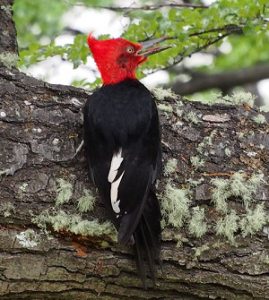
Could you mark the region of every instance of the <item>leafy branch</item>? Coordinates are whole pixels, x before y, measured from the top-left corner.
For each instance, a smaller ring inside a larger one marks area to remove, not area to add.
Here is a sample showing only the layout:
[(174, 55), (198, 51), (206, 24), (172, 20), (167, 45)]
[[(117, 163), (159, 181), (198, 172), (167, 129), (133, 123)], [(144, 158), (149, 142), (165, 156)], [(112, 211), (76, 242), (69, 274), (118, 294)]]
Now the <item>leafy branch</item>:
[[(187, 50), (186, 50), (180, 54), (177, 55), (173, 60), (173, 62), (161, 68), (158, 68), (158, 70), (166, 70), (170, 69), (170, 68), (175, 66), (181, 62), (182, 62), (185, 57), (189, 57), (196, 53), (197, 53), (220, 41), (224, 39), (226, 37), (233, 33), (231, 31), (224, 34), (219, 35), (218, 37), (211, 40), (209, 40), (204, 44), (203, 45), (196, 48), (192, 51), (189, 53), (187, 53)], [(147, 73), (146, 75), (149, 75), (154, 73), (157, 71), (156, 69)], [(199, 34), (201, 34), (200, 32)], [(192, 35), (194, 35), (193, 33)]]

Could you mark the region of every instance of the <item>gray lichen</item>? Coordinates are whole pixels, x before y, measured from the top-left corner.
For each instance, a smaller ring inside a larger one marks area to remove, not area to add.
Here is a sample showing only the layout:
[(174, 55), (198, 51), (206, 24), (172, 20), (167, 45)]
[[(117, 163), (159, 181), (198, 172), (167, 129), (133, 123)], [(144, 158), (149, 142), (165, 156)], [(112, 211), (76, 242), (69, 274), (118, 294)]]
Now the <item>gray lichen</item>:
[(264, 180), (263, 181), (264, 175), (261, 173), (254, 173), (248, 178), (247, 174), (243, 172), (235, 172), (229, 179), (217, 178), (210, 180), (214, 187), (212, 191), (212, 200), (216, 206), (217, 210), (222, 212), (227, 213), (228, 209), (227, 199), (233, 196), (241, 198), (246, 209), (251, 203), (256, 192)]
[(236, 242), (235, 241), (235, 234), (239, 227), (238, 220), (239, 222), (239, 216), (237, 215), (235, 210), (231, 210), (231, 212), (224, 217), (217, 220), (216, 227), (216, 231), (217, 235), (221, 235), (225, 237), (232, 243)]
[(26, 183), (25, 181), (23, 184), (19, 186), (19, 190), (22, 192), (26, 192), (28, 185), (27, 181)]
[(186, 180), (190, 185), (192, 187), (196, 187), (202, 183), (203, 181), (204, 183), (205, 178), (202, 177), (198, 179), (189, 178)]
[(211, 249), (210, 248), (206, 243), (205, 245), (203, 245), (199, 247), (198, 246), (195, 250), (195, 254), (193, 255), (197, 258), (200, 257), (203, 253)]
[(71, 183), (67, 181), (62, 178), (58, 178), (56, 181), (58, 185), (57, 190), (57, 195), (55, 201), (56, 205), (60, 205), (68, 202), (72, 196), (73, 192), (73, 188)]
[(84, 195), (79, 198), (78, 201), (77, 207), (78, 207), (79, 212), (84, 213), (84, 212), (88, 212), (93, 210), (95, 204), (95, 200), (96, 200), (93, 194), (90, 190), (86, 189), (84, 189)]
[(229, 189), (229, 181), (225, 179), (221, 178), (215, 178), (217, 179), (212, 179), (211, 182), (214, 186), (213, 190), (212, 191), (212, 201), (213, 201), (215, 205), (217, 210), (225, 213), (227, 212), (228, 206), (226, 201), (231, 195), (231, 193)]
[(170, 175), (176, 171), (177, 169), (177, 159), (173, 158), (170, 159), (169, 158), (165, 166), (164, 170), (164, 174), (166, 175)]
[(12, 203), (8, 202), (3, 202), (0, 206), (0, 214), (7, 218), (8, 217), (10, 217), (14, 212), (15, 214), (15, 207)]
[(237, 172), (232, 175), (231, 180), (231, 190), (233, 195), (236, 196), (241, 197), (243, 201), (246, 208), (248, 208), (249, 203), (252, 202), (253, 198), (254, 198), (255, 194), (260, 186), (264, 181), (264, 176), (261, 172), (259, 173), (253, 173), (247, 180), (247, 177), (245, 173), (241, 172)]
[(227, 95), (224, 97), (223, 98), (225, 102), (231, 103), (235, 105), (247, 104), (252, 107), (254, 103), (256, 96), (255, 96), (249, 92), (245, 92), (241, 90), (237, 90), (239, 91), (234, 92), (231, 96)]
[(116, 239), (116, 231), (113, 225), (109, 222), (100, 223), (98, 220), (86, 220), (82, 219), (80, 215), (74, 214), (69, 214), (61, 210), (53, 212), (46, 210), (39, 215), (34, 217), (32, 220), (32, 222), (42, 229), (46, 230), (47, 226), (51, 226), (54, 230), (58, 232), (63, 231), (70, 232), (74, 234), (92, 237), (97, 237), (106, 236), (115, 241)]
[(11, 67), (16, 67), (18, 59), (18, 55), (14, 53), (10, 52), (3, 52), (1, 53), (0, 54), (0, 63), (1, 63), (6, 67), (9, 69), (13, 68)]
[(262, 124), (266, 123), (266, 119), (264, 115), (260, 114), (257, 115), (252, 118), (252, 119), (254, 122), (258, 124)]
[(205, 212), (204, 208), (200, 208), (199, 206), (192, 208), (192, 215), (189, 224), (189, 232), (196, 237), (201, 238), (207, 231), (207, 225), (205, 219)]
[(172, 113), (173, 111), (173, 107), (171, 105), (167, 104), (158, 104), (158, 109), (167, 113)]
[(39, 238), (35, 231), (31, 229), (27, 229), (26, 231), (21, 232), (15, 236), (17, 237), (16, 238), (20, 245), (21, 245), (26, 248), (32, 248), (36, 246), (37, 246), (38, 242), (39, 242)]
[(205, 162), (202, 158), (197, 155), (198, 156), (194, 156), (190, 157), (191, 164), (196, 168), (194, 169), (199, 169), (197, 168), (204, 166)]
[(181, 228), (185, 219), (189, 216), (189, 207), (190, 203), (189, 192), (187, 189), (180, 189), (175, 187), (169, 183), (167, 183), (164, 196), (161, 202), (161, 210), (163, 218), (162, 221), (162, 226), (171, 225), (176, 228)]
[(269, 222), (265, 209), (264, 210), (264, 205), (263, 203), (261, 204), (257, 204), (255, 208), (253, 210), (249, 209), (247, 209), (246, 214), (240, 221), (240, 229), (241, 227), (243, 237), (245, 237), (248, 235), (253, 235), (258, 232), (262, 230), (264, 225), (265, 225)]
[(262, 106), (259, 108), (261, 112), (265, 112), (265, 113), (269, 112), (269, 103), (266, 103), (266, 104)]
[(223, 97), (221, 93), (217, 91), (205, 92), (197, 93), (189, 97), (188, 96), (188, 100), (193, 101), (197, 101), (206, 103), (208, 105), (214, 105), (218, 103), (224, 104), (227, 105), (234, 105), (238, 106), (239, 105), (246, 104), (252, 107), (254, 103), (256, 96), (255, 96), (248, 92), (243, 91), (243, 90), (238, 89), (231, 94), (233, 95), (227, 95)]
[(190, 123), (197, 124), (201, 122), (201, 121), (198, 117), (198, 116), (195, 112), (191, 111), (189, 112), (188, 113), (184, 115), (184, 119), (187, 121), (192, 122)]
[(162, 101), (166, 98), (178, 99), (176, 98), (178, 98), (178, 94), (177, 96), (171, 89), (164, 89), (159, 87), (155, 87), (152, 91), (154, 95), (157, 100)]
[(204, 137), (202, 141), (198, 144), (197, 149), (197, 151), (201, 154), (207, 154), (208, 152), (207, 148), (213, 145), (213, 139), (217, 132), (216, 130), (212, 130), (210, 134), (208, 136)]

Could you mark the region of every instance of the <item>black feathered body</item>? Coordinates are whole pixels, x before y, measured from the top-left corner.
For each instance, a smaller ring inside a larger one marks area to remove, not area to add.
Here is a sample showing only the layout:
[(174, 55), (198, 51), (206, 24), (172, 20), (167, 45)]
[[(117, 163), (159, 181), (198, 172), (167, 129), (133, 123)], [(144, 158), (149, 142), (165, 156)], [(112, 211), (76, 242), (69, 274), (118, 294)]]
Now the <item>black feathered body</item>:
[(160, 246), (160, 210), (159, 203), (154, 190), (154, 186), (161, 164), (160, 132), (157, 108), (152, 95), (137, 79), (127, 79), (119, 83), (110, 85), (105, 85), (91, 95), (85, 106), (84, 117), (84, 137), (86, 149), (86, 154), (90, 169), (90, 173), (94, 183), (97, 187), (111, 219), (118, 229), (118, 239), (121, 244), (135, 244), (136, 253), (140, 275), (145, 282), (144, 258), (148, 261), (150, 274), (154, 279), (154, 260), (158, 258)]

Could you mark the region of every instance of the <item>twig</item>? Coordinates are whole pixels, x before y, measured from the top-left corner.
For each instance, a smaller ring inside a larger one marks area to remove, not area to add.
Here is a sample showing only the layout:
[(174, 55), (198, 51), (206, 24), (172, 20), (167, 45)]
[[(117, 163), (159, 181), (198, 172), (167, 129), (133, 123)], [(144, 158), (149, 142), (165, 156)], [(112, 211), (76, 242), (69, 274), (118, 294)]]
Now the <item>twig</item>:
[(209, 7), (210, 6), (197, 4), (184, 3), (178, 4), (173, 3), (169, 3), (167, 4), (152, 5), (136, 6), (128, 6), (130, 7), (125, 6), (119, 7), (121, 6), (94, 6), (91, 8), (102, 9), (106, 9), (114, 11), (123, 11), (142, 10), (152, 10), (150, 11), (156, 10), (167, 7), (172, 8), (182, 8), (205, 9)]
[[(234, 32), (228, 32), (224, 34), (223, 34), (201, 46), (197, 48), (193, 51), (190, 53), (186, 55), (186, 51), (180, 54), (174, 59), (173, 63), (169, 64), (169, 65), (162, 68), (159, 68), (158, 71), (161, 70), (166, 70), (178, 64), (179, 63), (187, 56), (189, 57), (195, 53), (199, 52), (204, 49), (214, 44), (223, 39), (229, 35), (233, 33)], [(144, 75), (149, 75), (154, 73), (158, 70), (154, 70), (150, 72)]]
[(243, 32), (241, 27), (235, 24), (231, 24), (227, 25), (223, 26), (225, 27), (215, 28), (199, 32), (196, 32), (189, 35), (190, 36), (197, 36), (209, 33), (217, 32), (219, 33), (225, 31), (227, 33), (239, 33), (241, 34)]

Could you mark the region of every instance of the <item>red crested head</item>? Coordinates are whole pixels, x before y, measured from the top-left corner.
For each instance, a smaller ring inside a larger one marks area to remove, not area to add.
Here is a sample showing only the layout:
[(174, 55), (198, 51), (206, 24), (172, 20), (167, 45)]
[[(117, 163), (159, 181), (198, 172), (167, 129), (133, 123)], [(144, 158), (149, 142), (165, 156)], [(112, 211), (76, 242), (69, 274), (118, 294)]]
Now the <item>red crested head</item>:
[(105, 40), (97, 40), (90, 34), (87, 40), (88, 44), (101, 75), (104, 84), (114, 84), (122, 81), (128, 78), (132, 79), (136, 78), (135, 72), (138, 65), (146, 61), (148, 55), (167, 49), (167, 47), (163, 48), (157, 47), (151, 47), (159, 42), (164, 40), (168, 38), (157, 39), (152, 42), (138, 43), (134, 43), (122, 38), (118, 38)]

